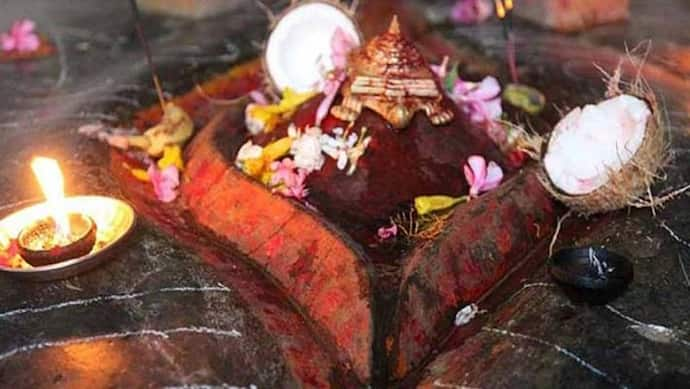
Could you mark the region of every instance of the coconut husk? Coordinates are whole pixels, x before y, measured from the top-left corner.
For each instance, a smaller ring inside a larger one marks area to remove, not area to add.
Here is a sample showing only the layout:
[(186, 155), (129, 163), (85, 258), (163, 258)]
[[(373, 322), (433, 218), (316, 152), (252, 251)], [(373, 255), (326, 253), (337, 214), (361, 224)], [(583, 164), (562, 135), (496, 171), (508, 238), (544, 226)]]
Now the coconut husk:
[[(659, 105), (654, 93), (639, 72), (632, 83), (622, 86), (620, 66), (608, 80), (606, 97), (610, 98), (625, 94), (637, 97), (645, 101), (653, 113), (648, 122), (644, 138), (639, 148), (630, 160), (617, 171), (610, 170), (608, 182), (591, 193), (580, 195), (571, 195), (563, 192), (552, 183), (542, 164), (540, 171), (539, 178), (546, 189), (558, 200), (574, 211), (585, 216), (617, 210), (630, 206), (637, 206), (640, 202), (640, 198), (647, 195), (651, 196), (651, 185), (660, 178), (659, 173), (667, 163), (669, 159), (669, 143), (662, 109)], [(652, 200), (650, 207), (655, 203)]]

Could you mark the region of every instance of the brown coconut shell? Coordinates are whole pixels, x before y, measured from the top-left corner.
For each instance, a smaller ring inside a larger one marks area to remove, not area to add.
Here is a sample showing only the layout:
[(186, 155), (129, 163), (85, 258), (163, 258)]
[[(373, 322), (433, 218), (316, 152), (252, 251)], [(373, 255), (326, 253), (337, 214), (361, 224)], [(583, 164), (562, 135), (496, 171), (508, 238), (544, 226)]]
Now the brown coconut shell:
[(582, 195), (571, 195), (562, 191), (553, 184), (548, 175), (542, 161), (539, 177), (542, 184), (555, 198), (577, 213), (586, 216), (618, 210), (635, 204), (642, 197), (649, 193), (652, 185), (659, 177), (659, 172), (666, 164), (669, 158), (669, 144), (666, 127), (656, 97), (651, 89), (640, 76), (624, 91), (619, 88), (621, 73), (617, 70), (613, 77), (609, 80), (607, 98), (615, 97), (623, 94), (627, 94), (644, 100), (648, 105), (652, 113), (647, 125), (645, 135), (640, 146), (632, 158), (617, 171), (611, 170), (609, 174), (609, 179), (607, 183), (590, 193)]

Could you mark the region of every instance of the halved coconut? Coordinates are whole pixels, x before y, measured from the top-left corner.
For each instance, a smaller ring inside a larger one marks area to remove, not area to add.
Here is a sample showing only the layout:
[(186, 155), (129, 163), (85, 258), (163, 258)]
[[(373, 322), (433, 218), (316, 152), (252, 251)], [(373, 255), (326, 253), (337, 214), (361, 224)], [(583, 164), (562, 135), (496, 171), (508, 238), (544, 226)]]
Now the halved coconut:
[(552, 133), (546, 148), (543, 163), (544, 172), (542, 181), (547, 189), (559, 200), (577, 212), (587, 215), (616, 210), (630, 205), (646, 192), (657, 177), (657, 172), (667, 160), (667, 142), (655, 97), (642, 82), (634, 82), (631, 90), (624, 93), (618, 89), (617, 79), (613, 79), (609, 89), (617, 92), (613, 96), (597, 104), (574, 109), (559, 122)]
[(335, 2), (321, 1), (310, 1), (297, 4), (287, 9), (278, 19), (268, 38), (264, 58), (265, 66), (269, 77), (275, 88), (281, 91), (288, 87), (298, 92), (306, 92), (315, 90), (324, 79), (328, 71), (333, 70), (334, 66), (331, 59), (331, 40), (338, 27), (355, 39), (357, 44), (361, 44), (361, 35), (357, 26), (347, 9)]

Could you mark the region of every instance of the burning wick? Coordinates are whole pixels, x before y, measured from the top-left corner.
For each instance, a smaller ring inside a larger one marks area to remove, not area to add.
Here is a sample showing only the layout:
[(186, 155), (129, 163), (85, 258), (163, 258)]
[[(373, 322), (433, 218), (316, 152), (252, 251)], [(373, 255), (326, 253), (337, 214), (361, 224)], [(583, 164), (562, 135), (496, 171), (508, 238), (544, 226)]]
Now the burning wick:
[(514, 5), (512, 0), (495, 0), (496, 14), (501, 21), (503, 26), (503, 32), (506, 43), (506, 53), (508, 65), (512, 80), (513, 83), (518, 83), (518, 76), (516, 64), (516, 59), (515, 44), (512, 29), (512, 12)]
[(79, 213), (67, 213), (64, 194), (64, 178), (56, 160), (37, 156), (30, 164), (46, 199), (45, 206), (47, 216), (39, 218), (26, 225), (19, 233), (17, 238), (20, 254), (24, 260), (34, 266), (48, 265), (88, 254), (92, 249), (96, 240), (96, 224), (89, 216)]
[(35, 157), (31, 163), (31, 167), (45, 197), (47, 206), (56, 225), (55, 245), (69, 243), (70, 239), (70, 225), (64, 202), (64, 179), (60, 168), (56, 160), (43, 157)]

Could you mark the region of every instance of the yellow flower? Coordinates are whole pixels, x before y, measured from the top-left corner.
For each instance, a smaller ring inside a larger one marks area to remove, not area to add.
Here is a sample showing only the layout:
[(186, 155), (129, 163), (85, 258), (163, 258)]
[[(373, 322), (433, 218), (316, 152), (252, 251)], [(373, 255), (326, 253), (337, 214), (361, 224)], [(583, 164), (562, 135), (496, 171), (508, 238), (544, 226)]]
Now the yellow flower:
[(283, 95), (282, 99), (278, 105), (280, 113), (285, 114), (291, 116), (297, 108), (313, 97), (317, 93), (313, 92), (298, 93), (290, 88), (287, 88), (283, 91)]
[(172, 146), (165, 146), (163, 156), (157, 163), (158, 167), (162, 170), (168, 167), (173, 165), (177, 167), (180, 171), (184, 170), (184, 162), (182, 158), (182, 149), (179, 145)]
[(469, 198), (466, 196), (455, 198), (448, 196), (422, 196), (415, 198), (415, 208), (419, 216), (423, 216), (430, 213), (447, 209), (452, 207), (462, 202), (466, 202)]
[(258, 134), (262, 132), (270, 133), (279, 122), (289, 119), (299, 107), (315, 95), (315, 92), (298, 93), (287, 87), (283, 92), (283, 96), (281, 100), (278, 104), (265, 105), (253, 104), (249, 104), (245, 112), (247, 129), (253, 134)]
[(244, 173), (249, 176), (257, 178), (261, 176), (265, 169), (265, 161), (261, 158), (256, 158), (254, 159), (249, 159), (244, 161), (242, 169)]
[(130, 170), (132, 175), (137, 179), (144, 182), (148, 182), (151, 180), (150, 179), (146, 170), (142, 169), (135, 168)]
[(262, 158), (266, 161), (270, 163), (285, 155), (290, 151), (292, 144), (293, 140), (289, 137), (285, 137), (271, 143), (264, 147), (262, 155)]
[(243, 160), (242, 169), (246, 175), (259, 179), (263, 182), (266, 180), (270, 180), (270, 176), (267, 177), (271, 163), (287, 154), (290, 150), (292, 143), (292, 139), (289, 137), (284, 137), (269, 144), (263, 148), (261, 157), (248, 159), (244, 161)]
[(270, 107), (274, 106), (264, 106), (256, 104), (248, 104), (246, 111), (246, 125), (248, 130), (255, 135), (264, 132), (268, 133), (272, 132), (275, 127), (278, 123), (280, 119), (280, 115), (270, 111)]

